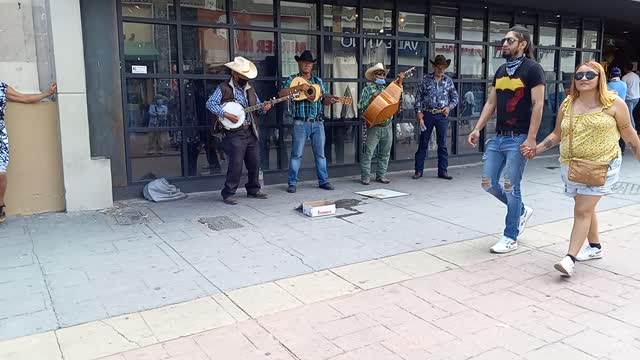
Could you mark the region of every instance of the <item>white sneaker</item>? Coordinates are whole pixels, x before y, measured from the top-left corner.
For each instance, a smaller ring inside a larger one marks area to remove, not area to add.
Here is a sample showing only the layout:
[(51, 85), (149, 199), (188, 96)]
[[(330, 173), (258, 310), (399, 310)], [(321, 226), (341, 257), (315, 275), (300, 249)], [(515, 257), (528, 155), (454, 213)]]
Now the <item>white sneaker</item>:
[(579, 261), (586, 261), (595, 259), (599, 259), (603, 257), (602, 253), (602, 249), (599, 249), (591, 246), (587, 244), (578, 254), (575, 258)]
[(572, 259), (568, 256), (564, 256), (559, 262), (554, 265), (554, 268), (559, 271), (565, 275), (569, 277), (573, 274), (575, 265)]
[(533, 213), (533, 209), (532, 208), (525, 205), (524, 208), (524, 213), (521, 215), (519, 223), (519, 235), (521, 235), (524, 231), (526, 227), (526, 225), (528, 221), (531, 217)]
[(514, 240), (505, 236), (501, 236), (503, 237), (493, 246), (490, 249), (491, 252), (500, 254), (512, 252), (511, 251), (517, 250), (518, 246), (517, 240)]

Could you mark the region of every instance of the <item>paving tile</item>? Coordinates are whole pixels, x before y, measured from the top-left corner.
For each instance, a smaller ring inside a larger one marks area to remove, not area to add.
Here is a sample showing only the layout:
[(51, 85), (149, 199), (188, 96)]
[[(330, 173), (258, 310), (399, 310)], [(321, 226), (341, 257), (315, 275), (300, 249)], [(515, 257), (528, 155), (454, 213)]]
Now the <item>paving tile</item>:
[(400, 271), (381, 261), (375, 260), (341, 267), (331, 270), (336, 274), (355, 285), (363, 289), (370, 289), (387, 285), (403, 281), (411, 278), (410, 275)]
[(541, 360), (560, 359), (583, 360), (593, 360), (598, 358), (589, 355), (565, 344), (559, 343), (554, 343), (528, 353), (524, 355), (524, 359), (529, 360)]
[(505, 349), (499, 348), (491, 350), (484, 353), (474, 357), (469, 360), (517, 360), (521, 359), (519, 356)]
[(533, 336), (527, 334), (519, 330), (506, 326), (493, 326), (480, 331), (473, 335), (473, 340), (475, 343), (479, 343), (502, 347), (511, 352), (520, 355), (527, 353), (546, 345), (546, 343)]
[(383, 262), (413, 277), (418, 277), (453, 269), (454, 265), (439, 259), (434, 256), (421, 251), (412, 252), (380, 259)]
[(496, 324), (496, 320), (489, 318), (489, 317), (474, 310), (468, 310), (450, 316), (433, 321), (432, 324), (445, 331), (458, 337), (462, 337), (491, 327)]
[(235, 323), (235, 319), (221, 306), (210, 297), (207, 297), (183, 303), (145, 311), (140, 314), (148, 325), (155, 337), (160, 341), (165, 341)]
[(365, 359), (388, 360), (403, 360), (402, 358), (390, 351), (384, 347), (378, 344), (375, 344), (370, 346), (364, 347), (332, 358), (329, 360), (360, 360)]
[(275, 283), (271, 282), (266, 284), (256, 285), (228, 292), (228, 296), (242, 309), (247, 313), (254, 318), (293, 308), (302, 305), (300, 301), (285, 291)]
[[(596, 358), (609, 357), (610, 355), (616, 347), (622, 345), (621, 343), (612, 338), (592, 329), (589, 329), (567, 338), (562, 341), (564, 343), (582, 351)], [(638, 350), (639, 354), (640, 350)]]
[(22, 360), (27, 359), (50, 360), (63, 360), (57, 341), (55, 333), (52, 331), (28, 336), (10, 340), (0, 341), (0, 358), (4, 360)]
[(500, 291), (487, 295), (477, 297), (463, 301), (464, 304), (478, 311), (491, 316), (498, 316), (502, 314), (512, 312), (535, 304), (535, 301), (527, 297), (505, 290), (507, 291)]
[(333, 340), (332, 342), (346, 352), (377, 343), (392, 338), (395, 334), (385, 327), (380, 325), (378, 325), (360, 331), (339, 337)]
[(355, 314), (357, 315), (348, 316), (340, 319), (317, 325), (315, 328), (318, 332), (328, 339), (333, 340), (343, 336), (364, 330), (378, 325), (376, 321), (366, 314)]
[(339, 297), (361, 291), (358, 287), (337, 276), (333, 272), (327, 271), (322, 271), (278, 281), (275, 281), (279, 286), (302, 302), (306, 304)]
[(488, 249), (482, 250), (472, 247), (463, 243), (455, 243), (453, 244), (445, 245), (424, 250), (427, 253), (435, 256), (443, 260), (459, 266), (464, 266), (471, 265), (495, 259), (498, 256), (489, 253)]
[(423, 320), (414, 320), (389, 328), (394, 332), (400, 336), (410, 341), (421, 345), (428, 349), (429, 347), (444, 343), (455, 339), (455, 336)]

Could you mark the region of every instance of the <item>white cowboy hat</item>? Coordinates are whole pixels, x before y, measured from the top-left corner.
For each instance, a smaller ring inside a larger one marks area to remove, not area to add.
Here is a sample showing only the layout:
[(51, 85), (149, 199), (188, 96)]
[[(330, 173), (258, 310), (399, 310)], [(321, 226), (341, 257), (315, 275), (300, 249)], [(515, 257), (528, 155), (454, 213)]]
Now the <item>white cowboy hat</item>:
[(373, 74), (374, 72), (379, 71), (381, 70), (385, 72), (385, 77), (388, 73), (390, 69), (385, 69), (382, 63), (377, 63), (377, 64), (367, 69), (365, 73), (365, 78), (369, 80), (374, 81), (375, 80), (375, 76)]
[(250, 61), (243, 57), (237, 56), (239, 57), (235, 57), (234, 61), (225, 64), (225, 66), (234, 71), (248, 78), (249, 79), (253, 79), (257, 76), (258, 72), (256, 66)]

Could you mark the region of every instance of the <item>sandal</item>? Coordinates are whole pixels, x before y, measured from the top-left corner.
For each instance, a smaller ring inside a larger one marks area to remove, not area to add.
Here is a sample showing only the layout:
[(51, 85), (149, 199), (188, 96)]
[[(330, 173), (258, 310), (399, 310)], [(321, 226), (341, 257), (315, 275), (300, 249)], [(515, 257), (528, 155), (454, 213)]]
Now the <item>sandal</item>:
[(2, 205), (0, 205), (0, 223), (3, 223), (6, 219), (6, 215), (4, 209), (7, 206), (4, 204)]

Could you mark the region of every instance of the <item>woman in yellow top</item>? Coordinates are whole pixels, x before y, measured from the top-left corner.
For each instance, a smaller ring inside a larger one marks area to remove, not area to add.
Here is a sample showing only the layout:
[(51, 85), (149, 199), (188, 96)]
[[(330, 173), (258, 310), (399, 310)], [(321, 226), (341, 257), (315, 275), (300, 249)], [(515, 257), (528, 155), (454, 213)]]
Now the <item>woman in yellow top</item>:
[[(565, 186), (565, 194), (574, 198), (574, 220), (568, 253), (554, 267), (568, 277), (573, 274), (575, 262), (603, 257), (599, 239), (597, 219), (595, 208), (601, 197), (610, 193), (614, 184), (618, 181), (622, 159), (619, 144), (620, 136), (624, 140), (637, 159), (640, 160), (640, 139), (631, 125), (629, 110), (624, 101), (614, 92), (608, 90), (604, 69), (597, 62), (589, 61), (579, 66), (576, 70), (570, 94), (563, 102), (558, 113), (554, 131), (534, 149), (522, 147), (523, 156), (530, 158), (560, 144), (560, 157), (562, 176)], [(606, 181), (603, 186), (592, 186), (572, 181), (568, 178), (570, 113), (573, 113), (572, 150), (573, 158), (610, 163)], [(583, 247), (586, 238), (590, 244)]]

